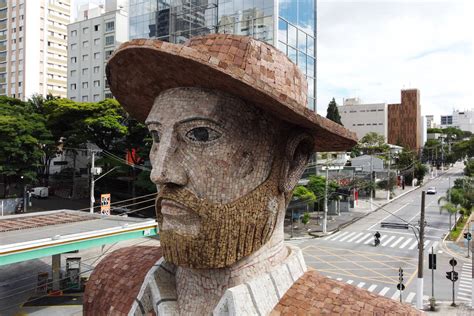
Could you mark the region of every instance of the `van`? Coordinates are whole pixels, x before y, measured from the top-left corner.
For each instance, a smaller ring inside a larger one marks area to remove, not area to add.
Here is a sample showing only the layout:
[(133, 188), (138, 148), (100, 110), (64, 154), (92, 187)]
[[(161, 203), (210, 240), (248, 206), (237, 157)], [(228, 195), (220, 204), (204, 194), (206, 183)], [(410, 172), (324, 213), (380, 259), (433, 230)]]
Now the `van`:
[(49, 194), (49, 192), (48, 187), (35, 187), (31, 189), (31, 195), (36, 198), (47, 198)]

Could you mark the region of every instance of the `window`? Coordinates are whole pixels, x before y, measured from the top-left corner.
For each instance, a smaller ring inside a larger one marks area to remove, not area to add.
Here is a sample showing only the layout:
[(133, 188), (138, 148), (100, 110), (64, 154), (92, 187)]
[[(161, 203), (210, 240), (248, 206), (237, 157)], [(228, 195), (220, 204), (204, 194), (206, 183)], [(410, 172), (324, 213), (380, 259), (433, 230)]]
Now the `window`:
[(77, 57), (71, 57), (70, 60), (71, 58), (71, 63), (77, 63)]
[(89, 42), (87, 41), (83, 41), (82, 46), (83, 44), (84, 49), (85, 48), (89, 47)]
[(93, 99), (95, 101), (99, 101), (100, 95), (98, 94), (94, 94)]
[(83, 102), (87, 102), (88, 100), (88, 96), (86, 95), (84, 96), (82, 96), (81, 101)]
[(75, 76), (76, 74), (76, 70), (71, 70), (70, 73), (71, 76)]
[(94, 45), (99, 45), (100, 44), (100, 40), (101, 39), (97, 38), (95, 39), (94, 40)]
[(99, 66), (94, 66), (93, 71), (95, 73), (99, 73)]
[(76, 84), (70, 84), (70, 89), (72, 90), (76, 90)]
[(100, 81), (99, 80), (95, 80), (93, 83), (94, 87), (100, 87)]
[(82, 88), (87, 89), (88, 87), (88, 82), (82, 82)]
[(82, 75), (87, 75), (88, 73), (88, 68), (83, 68), (82, 71)]
[(75, 50), (77, 48), (77, 44), (76, 43), (72, 43), (74, 44), (71, 44), (71, 50)]
[(94, 27), (94, 31), (99, 31), (99, 25), (95, 25)]
[(114, 31), (115, 27), (115, 25), (114, 21), (109, 21), (111, 22), (107, 22), (106, 25), (106, 32)]
[(107, 51), (105, 51), (105, 58), (107, 59), (112, 55), (113, 51), (111, 50)]
[(83, 30), (83, 34), (88, 34), (89, 27), (88, 29), (88, 27), (84, 27)]
[(94, 59), (99, 59), (100, 57), (100, 52), (96, 52), (95, 54), (94, 52)]
[(113, 35), (111, 36), (107, 36), (105, 39), (105, 45), (113, 45), (114, 43), (114, 37)]
[(71, 37), (73, 37), (77, 36), (77, 30), (72, 30), (71, 33)]
[(105, 93), (105, 98), (113, 98), (113, 97), (112, 93), (108, 92), (109, 93)]
[(86, 54), (82, 56), (82, 61), (88, 61), (88, 55)]

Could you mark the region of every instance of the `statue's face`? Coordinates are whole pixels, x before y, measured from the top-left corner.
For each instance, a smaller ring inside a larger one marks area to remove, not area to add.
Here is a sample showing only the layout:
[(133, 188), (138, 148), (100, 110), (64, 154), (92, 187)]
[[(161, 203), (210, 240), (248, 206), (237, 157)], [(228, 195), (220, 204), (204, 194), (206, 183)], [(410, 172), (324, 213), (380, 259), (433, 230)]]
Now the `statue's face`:
[(277, 212), (286, 204), (278, 189), (279, 162), (278, 140), (274, 131), (279, 129), (277, 121), (237, 98), (220, 92), (193, 88), (178, 88), (165, 91), (158, 96), (146, 121), (154, 141), (150, 154), (152, 166), (151, 180), (158, 185), (157, 216), (160, 228), (160, 239), (165, 258), (178, 265), (199, 268), (213, 268), (227, 266), (255, 251), (269, 239), (275, 226)]

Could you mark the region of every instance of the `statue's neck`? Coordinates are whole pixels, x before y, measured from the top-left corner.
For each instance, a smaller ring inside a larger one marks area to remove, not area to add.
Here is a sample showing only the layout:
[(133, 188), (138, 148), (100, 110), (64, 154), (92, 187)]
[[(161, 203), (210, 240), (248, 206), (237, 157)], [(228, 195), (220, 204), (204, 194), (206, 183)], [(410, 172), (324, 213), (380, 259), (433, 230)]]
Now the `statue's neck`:
[(176, 273), (176, 287), (178, 298), (178, 303), (180, 314), (209, 315), (217, 304), (227, 289), (247, 282), (259, 275), (267, 272), (274, 267), (282, 263), (288, 255), (288, 251), (283, 242), (283, 219), (275, 227), (274, 233), (268, 242), (253, 254), (237, 262), (229, 267), (217, 269), (195, 269), (178, 267)]

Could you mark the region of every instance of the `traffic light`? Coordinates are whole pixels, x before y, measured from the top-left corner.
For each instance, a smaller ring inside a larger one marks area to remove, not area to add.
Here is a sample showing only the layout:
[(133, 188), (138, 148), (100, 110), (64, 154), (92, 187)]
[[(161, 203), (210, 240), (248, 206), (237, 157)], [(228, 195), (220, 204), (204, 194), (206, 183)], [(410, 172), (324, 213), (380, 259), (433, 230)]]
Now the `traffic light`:
[(464, 239), (467, 239), (468, 237), (468, 233), (464, 233)]
[(399, 280), (401, 284), (403, 281), (403, 269), (400, 268), (399, 271)]
[(458, 279), (458, 272), (454, 271), (453, 272), (453, 277), (452, 281), (457, 281)]
[(448, 271), (450, 272), (446, 272), (446, 278), (450, 280), (452, 280), (452, 271)]

